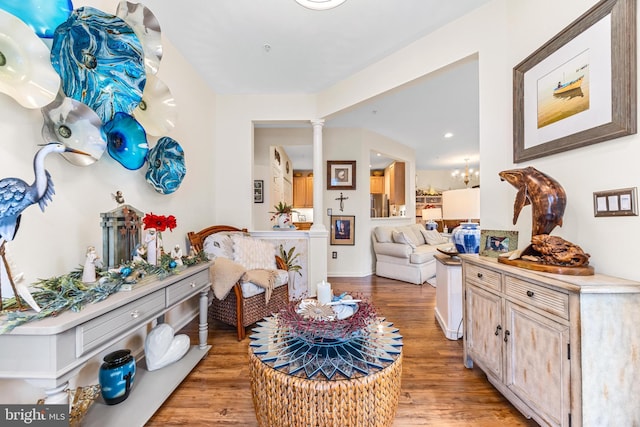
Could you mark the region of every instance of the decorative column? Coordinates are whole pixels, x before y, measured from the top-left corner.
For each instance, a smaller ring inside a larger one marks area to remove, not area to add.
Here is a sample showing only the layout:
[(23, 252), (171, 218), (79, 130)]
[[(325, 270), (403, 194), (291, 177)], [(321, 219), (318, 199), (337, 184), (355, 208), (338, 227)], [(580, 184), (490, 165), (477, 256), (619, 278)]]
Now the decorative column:
[(322, 129), (325, 121), (322, 119), (310, 120), (313, 127), (313, 174), (314, 178), (313, 183), (313, 205), (314, 209), (312, 230), (322, 231), (326, 229), (323, 222), (323, 218), (324, 210), (322, 201), (323, 197), (322, 189), (323, 187), (323, 146), (322, 144), (323, 140)]
[(314, 176), (313, 185), (313, 224), (309, 231), (308, 272), (308, 282), (307, 287), (309, 296), (315, 296), (317, 292), (317, 284), (327, 279), (328, 237), (328, 232), (324, 222), (323, 191), (324, 176), (323, 171), (323, 160), (322, 129), (325, 121), (321, 119), (311, 120), (313, 128), (313, 172)]

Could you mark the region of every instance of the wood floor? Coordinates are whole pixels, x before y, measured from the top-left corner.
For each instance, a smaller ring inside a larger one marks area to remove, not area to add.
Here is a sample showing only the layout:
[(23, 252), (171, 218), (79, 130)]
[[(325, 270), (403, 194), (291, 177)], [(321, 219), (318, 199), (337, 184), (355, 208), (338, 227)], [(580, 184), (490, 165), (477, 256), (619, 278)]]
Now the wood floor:
[[(398, 327), (404, 339), (403, 356), (402, 389), (394, 427), (433, 426), (538, 426), (535, 422), (525, 418), (493, 388), (479, 369), (465, 369), (462, 362), (462, 340), (452, 341), (445, 338), (434, 316), (435, 289), (427, 284), (420, 286), (372, 276), (363, 278), (329, 278), (335, 293), (348, 292), (368, 296), (381, 314)], [(148, 423), (147, 427), (160, 427), (176, 425), (201, 426), (233, 426), (252, 427), (257, 426), (251, 397), (248, 370), (248, 338), (238, 343), (234, 328), (214, 321), (209, 324), (210, 329), (208, 342), (212, 345), (209, 355), (199, 364)], [(181, 332), (189, 334), (193, 342), (197, 342), (197, 318)]]

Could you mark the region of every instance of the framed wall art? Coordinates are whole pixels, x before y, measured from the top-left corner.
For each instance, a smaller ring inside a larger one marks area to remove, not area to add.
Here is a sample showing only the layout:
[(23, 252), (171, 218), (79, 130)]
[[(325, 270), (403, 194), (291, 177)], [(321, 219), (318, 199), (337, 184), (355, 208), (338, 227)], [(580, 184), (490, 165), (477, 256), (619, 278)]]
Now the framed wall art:
[(488, 230), (481, 229), (480, 251), (480, 255), (497, 258), (501, 254), (516, 250), (518, 245), (518, 231)]
[(331, 222), (330, 245), (355, 245), (355, 216), (331, 216)]
[(356, 161), (327, 161), (327, 190), (356, 190)]
[(514, 109), (513, 124), (514, 129), (513, 156), (514, 162), (518, 163), (636, 133), (636, 0), (603, 0), (588, 11), (519, 64), (513, 70)]
[(263, 180), (254, 180), (253, 194), (254, 198), (254, 203), (263, 203), (264, 201), (264, 184)]
[(615, 190), (596, 192), (593, 193), (594, 199), (594, 217), (617, 216), (638, 216), (637, 199), (637, 187), (633, 187), (631, 188), (627, 188)]

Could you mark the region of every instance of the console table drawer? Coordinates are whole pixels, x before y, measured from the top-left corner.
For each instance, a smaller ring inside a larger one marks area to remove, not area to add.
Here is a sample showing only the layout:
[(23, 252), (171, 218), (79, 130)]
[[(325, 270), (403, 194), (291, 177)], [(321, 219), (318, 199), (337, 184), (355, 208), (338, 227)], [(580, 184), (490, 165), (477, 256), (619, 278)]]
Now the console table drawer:
[(123, 306), (113, 310), (106, 314), (81, 325), (76, 328), (76, 353), (77, 357), (94, 348), (127, 331), (133, 330), (149, 321), (154, 315), (164, 309), (164, 290), (159, 290)]
[(194, 289), (199, 289), (206, 286), (210, 283), (209, 277), (209, 271), (208, 269), (183, 279), (179, 282), (166, 288), (166, 306), (168, 307), (176, 303), (193, 293)]
[(477, 266), (473, 264), (467, 263), (465, 266), (465, 278), (478, 284), (481, 284), (497, 291), (501, 291), (501, 274), (492, 270), (487, 269)]
[(558, 291), (510, 276), (505, 276), (505, 292), (507, 296), (514, 298), (541, 309), (549, 313), (560, 316), (565, 319), (569, 319), (568, 294)]

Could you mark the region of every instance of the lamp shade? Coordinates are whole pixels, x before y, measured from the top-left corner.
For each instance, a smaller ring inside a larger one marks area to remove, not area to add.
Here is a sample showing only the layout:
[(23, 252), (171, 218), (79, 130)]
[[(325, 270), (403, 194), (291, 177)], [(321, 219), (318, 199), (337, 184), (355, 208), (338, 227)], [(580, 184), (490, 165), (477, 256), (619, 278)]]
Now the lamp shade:
[(442, 212), (441, 208), (425, 208), (427, 209), (422, 209), (422, 219), (425, 220), (429, 221), (434, 220), (441, 220), (442, 218)]
[(480, 188), (466, 188), (462, 189), (445, 191), (442, 194), (442, 211), (444, 219), (469, 219), (480, 218)]

